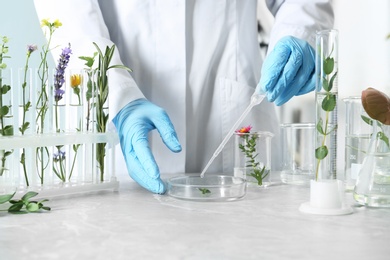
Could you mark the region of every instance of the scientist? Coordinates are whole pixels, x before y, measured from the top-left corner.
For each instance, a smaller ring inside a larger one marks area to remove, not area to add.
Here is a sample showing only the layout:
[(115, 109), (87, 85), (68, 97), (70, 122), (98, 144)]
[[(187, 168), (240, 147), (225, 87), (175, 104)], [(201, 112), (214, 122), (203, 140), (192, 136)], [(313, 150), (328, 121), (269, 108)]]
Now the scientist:
[[(278, 133), (279, 125), (274, 105), (282, 105), (294, 96), (304, 94), (314, 89), (314, 44), (316, 31), (333, 27), (333, 12), (330, 0), (266, 0), (266, 4), (275, 18), (270, 38), (269, 53), (262, 65), (257, 32), (257, 0), (135, 0), (34, 0), (39, 19), (59, 19), (64, 25), (53, 34), (53, 46), (71, 43), (74, 57), (91, 56), (96, 50), (91, 42), (95, 42), (102, 48), (115, 44), (117, 48), (111, 64), (124, 64), (134, 71), (130, 74), (124, 70), (111, 70), (109, 74), (110, 95), (109, 100), (111, 118), (119, 134), (121, 146), (128, 172), (135, 181), (151, 192), (164, 193), (166, 189), (159, 173), (200, 173), (230, 128), (248, 105), (254, 91), (266, 90), (268, 100), (255, 107), (244, 124), (251, 124), (254, 129)], [(207, 171), (213, 173), (233, 171), (233, 148), (227, 145)], [(68, 67), (82, 67), (83, 61), (73, 58)], [(273, 161), (277, 162), (277, 151), (273, 145)], [(278, 138), (273, 138), (275, 145)], [(57, 47), (53, 52), (60, 51)]]

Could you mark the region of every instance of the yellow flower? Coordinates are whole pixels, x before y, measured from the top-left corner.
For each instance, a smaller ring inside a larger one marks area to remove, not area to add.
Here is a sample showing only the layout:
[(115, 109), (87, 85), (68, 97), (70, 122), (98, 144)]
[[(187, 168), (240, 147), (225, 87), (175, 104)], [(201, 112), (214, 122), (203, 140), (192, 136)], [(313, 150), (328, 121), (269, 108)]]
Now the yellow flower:
[(72, 84), (70, 84), (72, 88), (78, 87), (81, 84), (82, 80), (82, 75), (80, 74), (74, 74), (70, 76), (70, 83)]
[(42, 19), (41, 22), (41, 27), (48, 26), (49, 28), (50, 24), (50, 21), (49, 23), (48, 19)]
[(62, 23), (57, 19), (56, 19), (53, 24), (53, 26), (56, 28), (60, 28), (58, 27), (62, 26)]
[(42, 19), (41, 22), (41, 27), (45, 27), (45, 26), (49, 28), (58, 28), (63, 25), (62, 24), (57, 18), (53, 23), (50, 23), (49, 19)]

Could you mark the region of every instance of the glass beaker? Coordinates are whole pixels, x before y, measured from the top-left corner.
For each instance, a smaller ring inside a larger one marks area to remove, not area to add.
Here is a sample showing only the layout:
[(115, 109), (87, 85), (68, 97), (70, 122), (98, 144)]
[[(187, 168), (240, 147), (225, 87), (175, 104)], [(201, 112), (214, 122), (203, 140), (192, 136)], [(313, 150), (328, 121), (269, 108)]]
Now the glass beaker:
[(247, 183), (265, 187), (270, 184), (271, 164), (271, 140), (274, 135), (270, 132), (264, 131), (248, 133), (235, 133), (234, 158), (234, 176), (246, 179)]
[(346, 191), (353, 191), (360, 170), (368, 149), (369, 140), (372, 133), (372, 126), (368, 123), (367, 119), (371, 120), (363, 108), (361, 98), (360, 96), (353, 96), (342, 99), (345, 105), (345, 154), (345, 168), (344, 179)]
[(354, 199), (360, 204), (372, 207), (390, 207), (390, 149), (389, 144), (390, 130), (390, 126), (381, 123), (373, 119), (373, 133), (370, 140), (367, 155), (365, 158), (357, 179), (354, 191)]
[(286, 123), (280, 125), (281, 135), (282, 166), (281, 177), (282, 183), (293, 184), (309, 184), (310, 180), (313, 179), (315, 169), (314, 165), (315, 161), (314, 153), (315, 147), (315, 123)]

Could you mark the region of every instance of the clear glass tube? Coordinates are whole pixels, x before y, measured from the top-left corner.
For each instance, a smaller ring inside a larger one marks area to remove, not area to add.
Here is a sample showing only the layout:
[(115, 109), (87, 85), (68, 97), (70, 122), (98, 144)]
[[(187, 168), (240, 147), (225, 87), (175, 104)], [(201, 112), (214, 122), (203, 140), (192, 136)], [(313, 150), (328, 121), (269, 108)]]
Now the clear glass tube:
[[(0, 86), (1, 90), (0, 95), (0, 138), (6, 137), (5, 138), (13, 136), (15, 131), (16, 126), (14, 118), (14, 108), (15, 100), (13, 100), (13, 94), (12, 90), (13, 84), (12, 75), (12, 69), (8, 69), (0, 68)], [(5, 186), (9, 185), (12, 181), (13, 175), (12, 167), (13, 167), (13, 149), (0, 149), (0, 185)]]
[(316, 163), (316, 167), (315, 176), (316, 180), (325, 179), (337, 179), (337, 120), (338, 80), (338, 30), (324, 30), (316, 33), (316, 91), (315, 95), (316, 103), (316, 147), (315, 151)]

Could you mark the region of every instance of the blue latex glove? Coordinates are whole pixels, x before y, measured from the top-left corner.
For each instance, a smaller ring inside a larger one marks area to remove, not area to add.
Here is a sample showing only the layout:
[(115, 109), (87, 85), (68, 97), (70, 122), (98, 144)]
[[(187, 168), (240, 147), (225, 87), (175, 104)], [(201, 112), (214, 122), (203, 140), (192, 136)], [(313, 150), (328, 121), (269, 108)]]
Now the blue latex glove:
[(161, 179), (159, 169), (149, 146), (148, 137), (148, 133), (154, 129), (157, 129), (165, 145), (173, 152), (181, 152), (181, 146), (179, 142), (173, 126), (167, 114), (164, 110), (145, 99), (139, 99), (129, 103), (117, 114), (113, 120), (119, 134), (120, 142), (122, 150), (130, 176), (139, 184), (148, 190), (154, 193), (163, 194), (166, 190), (164, 183)]
[(277, 42), (273, 50), (269, 54), (265, 60), (261, 72), (261, 78), (259, 84), (257, 85), (256, 92), (266, 92), (267, 98), (270, 102), (275, 102), (275, 104), (279, 106), (285, 103), (293, 97), (293, 96), (305, 94), (315, 89), (315, 51), (306, 41), (290, 36), (286, 36)]

